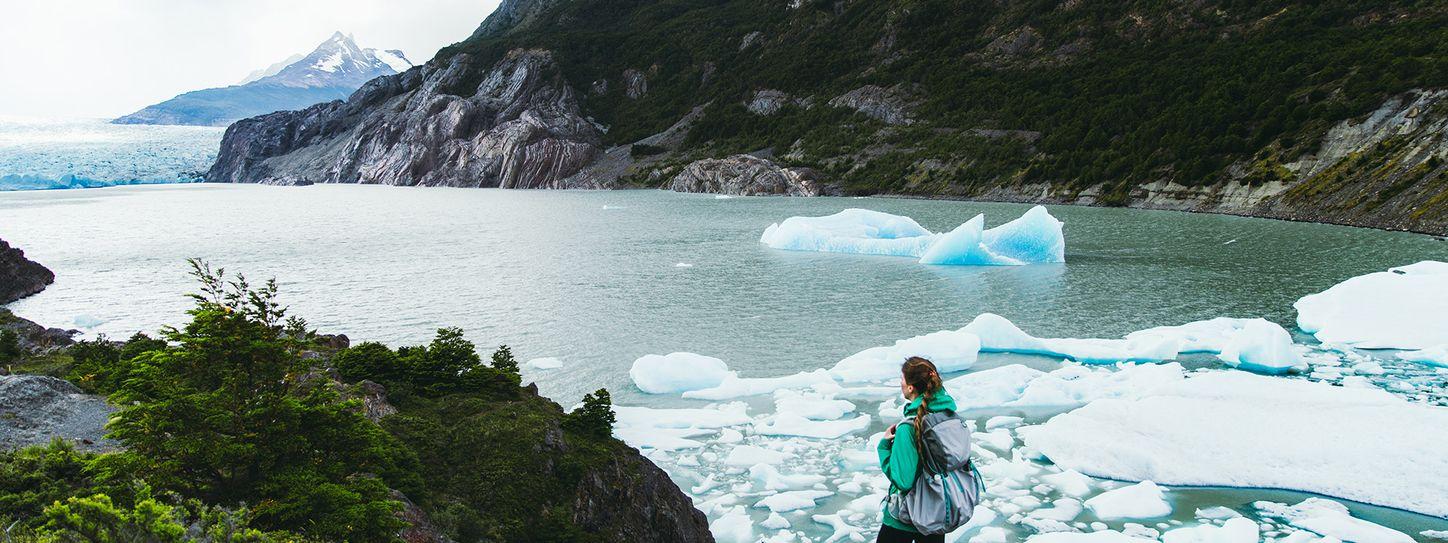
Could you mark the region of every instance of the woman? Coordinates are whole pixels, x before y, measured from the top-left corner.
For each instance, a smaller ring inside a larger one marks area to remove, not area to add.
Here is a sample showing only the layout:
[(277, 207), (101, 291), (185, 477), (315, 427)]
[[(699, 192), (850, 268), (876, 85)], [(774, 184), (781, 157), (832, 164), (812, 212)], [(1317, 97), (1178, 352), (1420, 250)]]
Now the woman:
[[(891, 484), (890, 493), (907, 492), (913, 487), (920, 465), (920, 450), (924, 449), (916, 430), (928, 412), (955, 411), (955, 401), (945, 390), (935, 365), (929, 360), (919, 357), (911, 357), (902, 366), (901, 393), (908, 402), (903, 414), (914, 418), (891, 426), (877, 447), (881, 467)], [(883, 516), (883, 521), (876, 543), (943, 543), (944, 535), (922, 535), (907, 523), (894, 519), (886, 509)]]

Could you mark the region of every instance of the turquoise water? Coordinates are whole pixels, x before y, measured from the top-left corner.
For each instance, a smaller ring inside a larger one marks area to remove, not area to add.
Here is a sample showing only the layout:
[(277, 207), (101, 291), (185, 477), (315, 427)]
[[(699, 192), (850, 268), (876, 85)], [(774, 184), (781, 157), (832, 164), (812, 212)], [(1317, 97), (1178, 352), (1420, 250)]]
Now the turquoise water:
[[(1427, 259), (1448, 260), (1448, 243), (1420, 235), (1225, 216), (1061, 206), (1049, 210), (1066, 224), (1067, 264), (964, 268), (919, 265), (914, 259), (779, 251), (757, 243), (766, 226), (794, 215), (825, 215), (854, 206), (910, 216), (934, 231), (948, 230), (981, 212), (989, 227), (1020, 216), (1026, 205), (891, 199), (717, 198), (657, 191), (574, 192), (336, 186), (295, 187), (172, 185), (0, 194), (0, 236), (57, 272), (57, 282), (43, 293), (10, 305), (16, 313), (43, 323), (118, 337), (183, 322), (191, 287), (183, 259), (197, 256), (256, 280), (275, 276), (292, 311), (323, 331), (397, 344), (425, 342), (439, 326), (460, 326), (481, 346), (510, 344), (519, 358), (558, 357), (565, 368), (527, 376), (565, 406), (595, 388), (608, 387), (619, 404), (684, 405), (683, 399), (640, 394), (626, 374), (632, 361), (643, 354), (690, 351), (720, 358), (744, 376), (771, 376), (824, 367), (862, 349), (965, 324), (981, 312), (997, 312), (1038, 336), (1117, 337), (1133, 330), (1222, 316), (1265, 317), (1293, 329), (1292, 301), (1353, 276)], [(1245, 504), (1262, 498), (1295, 503), (1307, 495), (1288, 491), (1193, 489), (1173, 491), (1178, 520), (1190, 521), (1194, 507)], [(1448, 529), (1444, 520), (1354, 504), (1357, 515), (1415, 534), (1422, 529)], [(1038, 357), (983, 355), (979, 368), (1017, 362), (1051, 370), (1058, 362)], [(1051, 413), (1019, 413), (1036, 422)], [(687, 476), (664, 463), (685, 485)], [(1216, 366), (1205, 358), (1187, 366)]]

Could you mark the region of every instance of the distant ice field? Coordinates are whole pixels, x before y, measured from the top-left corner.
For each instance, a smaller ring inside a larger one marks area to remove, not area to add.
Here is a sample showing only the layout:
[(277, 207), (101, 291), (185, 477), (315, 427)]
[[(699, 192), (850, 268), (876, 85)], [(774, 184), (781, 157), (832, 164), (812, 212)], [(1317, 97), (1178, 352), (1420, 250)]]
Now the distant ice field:
[(214, 127), (132, 125), (113, 125), (101, 119), (61, 120), (0, 118), (0, 191), (103, 187), (119, 185), (193, 182), (211, 165), (217, 153), (224, 128)]

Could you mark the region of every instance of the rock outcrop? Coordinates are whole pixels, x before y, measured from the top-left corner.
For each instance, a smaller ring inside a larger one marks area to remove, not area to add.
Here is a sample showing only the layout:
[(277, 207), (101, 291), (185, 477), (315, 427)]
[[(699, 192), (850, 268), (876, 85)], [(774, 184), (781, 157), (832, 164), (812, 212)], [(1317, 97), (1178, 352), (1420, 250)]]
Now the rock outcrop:
[(602, 468), (586, 473), (579, 483), (573, 509), (573, 521), (589, 532), (601, 535), (603, 540), (639, 542), (709, 542), (714, 540), (708, 528), (706, 516), (696, 508), (664, 471), (630, 447), (623, 451)]
[(104, 437), (104, 426), (115, 409), (99, 396), (87, 395), (69, 382), (49, 376), (33, 375), (0, 375), (0, 449), (11, 449), (45, 444), (57, 437), (74, 443), (78, 449), (92, 451), (112, 450), (118, 447), (117, 443)]
[(575, 91), (567, 84), (549, 51), (518, 48), (490, 67), (476, 65), (475, 56), (464, 53), (369, 82), (344, 102), (332, 102), (297, 111), (280, 112), (238, 121), (226, 130), (217, 160), (205, 177), (210, 182), (255, 183), (290, 185), (321, 183), (357, 183), (432, 186), (522, 188), (585, 188), (563, 182), (592, 161), (600, 149), (598, 128), (580, 115)]
[(875, 85), (866, 85), (831, 99), (828, 103), (831, 106), (853, 109), (869, 117), (890, 125), (908, 125), (914, 122), (910, 115), (912, 101), (908, 93), (899, 86), (886, 88)]
[(824, 192), (820, 175), (811, 168), (783, 168), (769, 160), (749, 155), (735, 155), (720, 159), (704, 159), (690, 163), (674, 176), (669, 187), (673, 191), (684, 192), (755, 196), (760, 195), (817, 196)]
[(54, 274), (50, 270), (39, 264), (26, 258), (22, 250), (11, 247), (5, 240), (0, 240), (0, 306), (40, 292), (54, 281)]
[(31, 355), (44, 355), (68, 346), (74, 343), (73, 336), (78, 335), (80, 331), (44, 327), (32, 321), (16, 316), (8, 309), (0, 308), (0, 331), (12, 331), (16, 334), (18, 346), (22, 352)]

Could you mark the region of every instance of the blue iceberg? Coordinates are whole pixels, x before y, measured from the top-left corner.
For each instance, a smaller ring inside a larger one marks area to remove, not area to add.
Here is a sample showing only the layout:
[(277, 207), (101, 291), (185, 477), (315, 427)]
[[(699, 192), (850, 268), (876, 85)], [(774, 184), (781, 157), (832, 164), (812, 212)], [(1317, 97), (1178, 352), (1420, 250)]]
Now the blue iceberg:
[(1017, 219), (990, 229), (984, 229), (984, 215), (977, 215), (950, 232), (938, 234), (924, 228), (911, 218), (863, 209), (849, 209), (825, 217), (793, 217), (769, 226), (761, 236), (760, 242), (772, 248), (789, 250), (912, 257), (924, 264), (943, 265), (1019, 265), (1045, 263), (1063, 263), (1065, 243), (1061, 223), (1042, 206), (1035, 206)]

